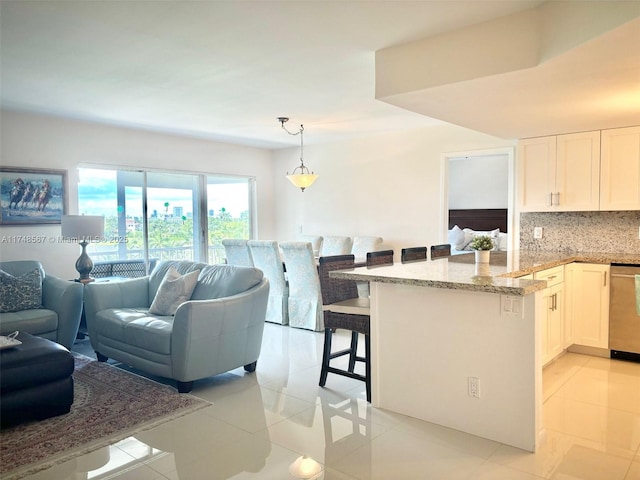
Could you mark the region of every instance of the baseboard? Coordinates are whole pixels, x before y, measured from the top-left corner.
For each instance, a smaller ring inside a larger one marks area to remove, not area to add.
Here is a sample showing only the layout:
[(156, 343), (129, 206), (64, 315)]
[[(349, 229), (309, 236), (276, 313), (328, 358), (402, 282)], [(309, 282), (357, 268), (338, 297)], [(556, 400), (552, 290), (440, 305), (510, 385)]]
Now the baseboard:
[(605, 358), (610, 358), (610, 350), (608, 349), (573, 344), (573, 345), (569, 346), (567, 350), (568, 352), (588, 355)]

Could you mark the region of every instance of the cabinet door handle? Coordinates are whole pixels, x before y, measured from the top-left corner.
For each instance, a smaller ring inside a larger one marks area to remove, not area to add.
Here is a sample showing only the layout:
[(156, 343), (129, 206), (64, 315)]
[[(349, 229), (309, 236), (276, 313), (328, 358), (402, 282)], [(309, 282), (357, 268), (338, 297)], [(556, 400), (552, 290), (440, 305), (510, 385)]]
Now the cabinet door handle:
[(553, 295), (553, 311), (557, 310), (557, 293)]
[(552, 275), (548, 277), (547, 276), (547, 280), (552, 280), (556, 278), (558, 276), (556, 275)]
[(606, 287), (607, 285), (607, 273), (606, 271), (602, 273), (604, 273), (604, 285), (602, 286)]
[(551, 191), (549, 194), (549, 199), (548, 206), (553, 206), (553, 194)]

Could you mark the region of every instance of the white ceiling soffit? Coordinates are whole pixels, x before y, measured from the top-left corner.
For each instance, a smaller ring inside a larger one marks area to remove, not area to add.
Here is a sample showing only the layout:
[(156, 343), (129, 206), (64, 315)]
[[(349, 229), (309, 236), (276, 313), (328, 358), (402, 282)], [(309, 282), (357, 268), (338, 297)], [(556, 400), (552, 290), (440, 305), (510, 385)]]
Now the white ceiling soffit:
[(551, 2), (530, 10), (418, 41), (376, 52), (376, 98), (411, 111), (500, 137), (512, 139), (628, 126), (640, 124), (640, 1), (625, 2)]
[(539, 5), (540, 1), (506, 0), (426, 1), (212, 1), (41, 1), (1, 0), (0, 5), (0, 71), (2, 107), (6, 109), (36, 112), (269, 148), (296, 146), (299, 140), (284, 133), (275, 117), (289, 116), (293, 125), (305, 123), (305, 144), (337, 141), (359, 136), (440, 124), (434, 119), (375, 100), (375, 51), (486, 21)]

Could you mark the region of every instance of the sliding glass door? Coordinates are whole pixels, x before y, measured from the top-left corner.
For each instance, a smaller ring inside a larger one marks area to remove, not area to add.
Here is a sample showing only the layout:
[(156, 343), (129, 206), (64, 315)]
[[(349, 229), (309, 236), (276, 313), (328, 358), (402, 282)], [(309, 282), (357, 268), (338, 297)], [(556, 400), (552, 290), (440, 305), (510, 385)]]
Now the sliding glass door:
[(225, 256), (224, 249), (221, 242), (223, 238), (234, 238), (247, 239), (252, 238), (251, 206), (253, 199), (253, 180), (248, 178), (219, 177), (209, 176), (207, 180), (207, 202), (208, 258), (208, 263), (223, 263)]
[(208, 176), (200, 174), (191, 174), (81, 168), (79, 172), (78, 202), (80, 214), (105, 215), (105, 242), (90, 244), (89, 252), (94, 261), (124, 259), (169, 260), (192, 260), (213, 263), (221, 263), (224, 257), (221, 240), (225, 238), (250, 238), (252, 230), (252, 216), (253, 180), (248, 178)]

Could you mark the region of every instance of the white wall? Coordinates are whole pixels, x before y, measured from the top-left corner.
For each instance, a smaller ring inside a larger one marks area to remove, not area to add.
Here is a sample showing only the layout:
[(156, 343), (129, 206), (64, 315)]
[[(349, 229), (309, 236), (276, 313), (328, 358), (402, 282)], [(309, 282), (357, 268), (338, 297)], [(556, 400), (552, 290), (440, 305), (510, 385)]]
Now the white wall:
[[(69, 214), (78, 213), (77, 199), (78, 165), (92, 165), (138, 166), (153, 169), (253, 176), (257, 181), (258, 235), (266, 238), (274, 236), (274, 204), (272, 155), (270, 151), (197, 139), (101, 125), (38, 115), (1, 111), (0, 135), (0, 165), (5, 166), (60, 169), (68, 170), (69, 197)], [(45, 244), (9, 243), (6, 238), (18, 235), (43, 235), (54, 238), (60, 235), (60, 225), (42, 225), (38, 226), (0, 226), (0, 260), (36, 259), (42, 262), (47, 272), (62, 278), (73, 278), (78, 275), (73, 265), (81, 250), (75, 244)]]
[[(285, 178), (285, 174), (299, 164), (299, 149), (286, 149), (274, 153), (274, 181), (277, 218), (276, 231), (278, 241), (293, 240), (299, 236), (301, 225), (303, 234), (338, 235), (376, 235), (384, 237), (385, 244), (394, 249), (398, 257), (402, 247), (440, 243), (445, 233), (440, 231), (442, 209), (441, 204), (441, 170), (444, 153), (514, 146), (515, 142), (494, 137), (451, 125), (446, 124), (412, 131), (373, 136), (352, 141), (318, 146), (305, 146), (305, 165), (320, 175), (319, 179), (303, 193), (293, 187)], [(309, 126), (305, 132), (307, 137), (312, 139), (313, 127)]]
[(475, 208), (479, 209), (498, 208), (508, 208), (508, 180), (509, 168), (507, 155), (495, 155), (489, 156), (454, 158), (449, 159), (449, 209), (464, 209)]
[[(441, 190), (441, 170), (443, 155), (447, 153), (513, 146), (513, 142), (451, 125), (444, 125), (405, 132), (373, 136), (333, 144), (305, 146), (305, 163), (320, 176), (315, 184), (302, 194), (286, 180), (285, 175), (299, 164), (299, 148), (271, 151), (209, 141), (29, 114), (2, 111), (0, 129), (2, 141), (0, 162), (4, 166), (63, 169), (68, 170), (69, 192), (69, 213), (77, 213), (77, 166), (88, 164), (143, 167), (158, 169), (255, 176), (257, 181), (258, 237), (262, 239), (293, 240), (298, 238), (300, 225), (304, 234), (380, 235), (398, 256), (401, 247), (439, 243), (444, 239), (439, 227), (442, 223)], [(80, 250), (76, 245), (48, 244), (0, 243), (0, 260), (39, 259), (49, 273), (64, 278), (76, 277), (74, 264)], [(60, 233), (59, 225), (0, 227), (0, 237), (16, 235), (43, 235), (57, 237)], [(308, 127), (307, 137), (313, 136), (313, 127)]]

